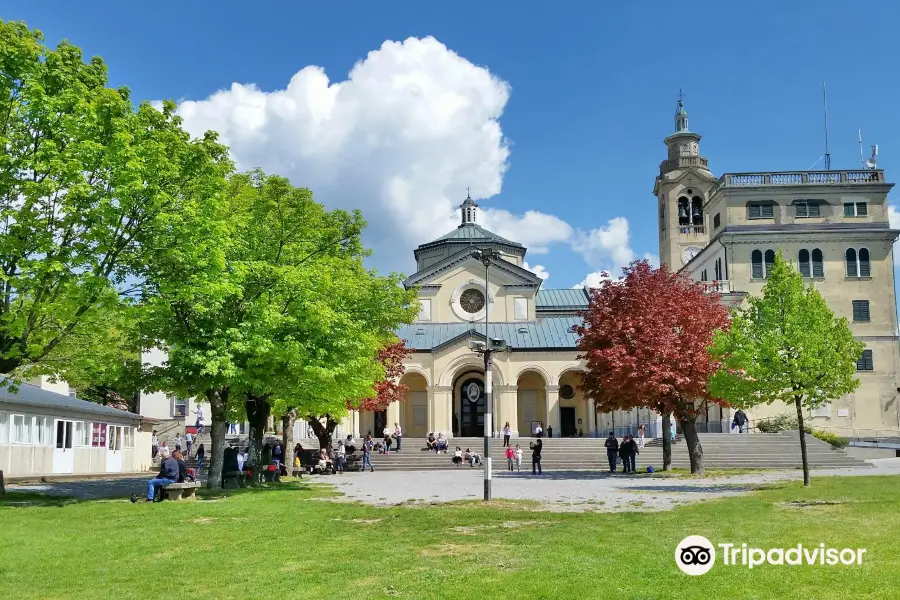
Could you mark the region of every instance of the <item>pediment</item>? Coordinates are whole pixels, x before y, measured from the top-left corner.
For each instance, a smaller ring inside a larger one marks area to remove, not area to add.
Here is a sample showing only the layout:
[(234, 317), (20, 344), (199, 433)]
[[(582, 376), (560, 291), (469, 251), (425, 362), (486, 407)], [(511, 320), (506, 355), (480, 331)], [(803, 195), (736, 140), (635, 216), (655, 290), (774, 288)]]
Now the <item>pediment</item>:
[[(440, 285), (441, 281), (452, 275), (458, 274), (460, 270), (468, 271), (474, 279), (484, 280), (485, 266), (474, 256), (479, 250), (475, 247), (468, 247), (410, 276), (404, 283), (405, 287)], [(501, 259), (493, 259), (490, 264), (490, 276), (492, 281), (504, 285), (512, 285), (538, 288), (543, 280), (533, 273), (508, 261)]]

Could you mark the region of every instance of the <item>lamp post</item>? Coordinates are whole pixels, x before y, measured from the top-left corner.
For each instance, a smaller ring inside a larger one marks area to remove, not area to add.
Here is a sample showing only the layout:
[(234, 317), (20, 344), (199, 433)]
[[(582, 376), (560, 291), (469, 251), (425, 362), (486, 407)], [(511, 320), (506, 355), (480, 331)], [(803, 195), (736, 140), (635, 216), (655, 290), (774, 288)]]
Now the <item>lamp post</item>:
[(492, 356), (494, 351), (502, 351), (505, 347), (505, 342), (501, 339), (492, 339), (489, 334), (489, 268), (491, 261), (500, 258), (500, 253), (490, 248), (478, 251), (474, 256), (485, 265), (485, 343), (475, 342), (469, 345), (475, 351), (483, 354), (485, 370), (485, 383), (486, 395), (484, 425), (484, 450), (483, 454), (484, 476), (484, 501), (491, 501), (491, 472), (492, 466), (490, 452), (490, 447), (493, 429), (493, 415), (494, 411), (492, 385)]

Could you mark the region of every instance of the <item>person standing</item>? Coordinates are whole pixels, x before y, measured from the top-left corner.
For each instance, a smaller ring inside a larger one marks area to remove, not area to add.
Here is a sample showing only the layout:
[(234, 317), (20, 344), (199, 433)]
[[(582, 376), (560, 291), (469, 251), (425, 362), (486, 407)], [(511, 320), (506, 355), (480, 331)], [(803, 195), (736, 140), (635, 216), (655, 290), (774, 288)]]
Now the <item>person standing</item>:
[(747, 433), (749, 420), (743, 410), (739, 409), (735, 412), (731, 429), (737, 428), (739, 433)]
[(187, 456), (189, 458), (191, 455), (194, 438), (190, 431), (188, 431), (185, 436), (185, 440)]
[(675, 442), (676, 435), (677, 431), (677, 427), (676, 420), (674, 414), (670, 418), (670, 441)]
[(280, 442), (276, 442), (272, 452), (272, 462), (279, 466), (282, 462), (283, 455), (283, 451)]
[(182, 449), (182, 439), (180, 433), (177, 433), (174, 439), (175, 449), (177, 451), (181, 451)]
[(370, 472), (374, 472), (374, 468), (371, 461), (371, 454), (374, 444), (370, 434), (365, 437), (362, 448), (363, 452), (362, 459), (361, 471), (364, 472), (367, 463), (370, 469)]
[(637, 448), (632, 435), (625, 435), (619, 449), (619, 456), (621, 457), (623, 464), (623, 473), (635, 472), (635, 457)]
[(396, 450), (398, 453), (401, 449), (402, 432), (401, 428), (397, 422), (395, 422), (394, 425), (393, 437), (396, 441)]
[(521, 466), (523, 458), (523, 451), (518, 443), (515, 448), (515, 460), (516, 470), (520, 472), (521, 470)]
[(198, 405), (194, 412), (196, 416), (196, 422), (195, 422), (197, 434), (202, 436), (204, 425), (204, 418), (202, 406)]
[(503, 445), (508, 448), (510, 445), (511, 428), (509, 422), (506, 422), (503, 431)]
[(204, 444), (201, 443), (197, 448), (196, 457), (196, 466), (198, 473), (202, 469), (205, 456), (205, 451)]
[(539, 438), (530, 445), (532, 452), (532, 474), (542, 474), (541, 460), (542, 446), (542, 440)]
[(505, 454), (507, 460), (508, 470), (513, 471), (514, 464), (515, 458), (515, 451), (511, 446), (507, 445), (506, 447)]
[(609, 464), (609, 469), (610, 473), (615, 473), (617, 465), (617, 456), (619, 448), (619, 443), (614, 434), (614, 432), (610, 431), (608, 437), (605, 441), (605, 447), (607, 452), (607, 456)]
[(383, 441), (385, 454), (390, 454), (392, 442), (391, 431), (386, 425), (383, 430)]
[(639, 426), (638, 432), (639, 440), (638, 444), (638, 448), (640, 449), (644, 448), (645, 428), (644, 423)]
[(336, 472), (343, 474), (346, 463), (346, 450), (343, 442), (339, 442), (335, 455), (334, 465), (335, 465)]
[(152, 438), (151, 445), (152, 445), (151, 452), (151, 458), (155, 459), (159, 452), (159, 440), (158, 435), (156, 430), (153, 430), (152, 434)]

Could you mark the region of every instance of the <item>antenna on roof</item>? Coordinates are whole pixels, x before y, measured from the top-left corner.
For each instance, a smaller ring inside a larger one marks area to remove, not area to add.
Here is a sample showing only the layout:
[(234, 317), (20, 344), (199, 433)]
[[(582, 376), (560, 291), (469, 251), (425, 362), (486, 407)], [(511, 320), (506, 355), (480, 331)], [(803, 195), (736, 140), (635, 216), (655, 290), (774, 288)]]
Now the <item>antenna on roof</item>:
[(858, 129), (859, 152), (860, 154), (861, 165), (865, 168), (866, 165), (863, 153), (863, 145), (861, 133), (861, 129)]
[(877, 165), (878, 145), (876, 144), (871, 147), (872, 152), (871, 157), (864, 162), (864, 166), (868, 169), (873, 170), (877, 169)]
[(830, 170), (830, 155), (828, 145), (828, 128), (827, 105), (827, 91), (825, 82), (823, 80), (823, 96), (824, 118), (825, 149), (824, 160), (825, 158), (825, 170)]

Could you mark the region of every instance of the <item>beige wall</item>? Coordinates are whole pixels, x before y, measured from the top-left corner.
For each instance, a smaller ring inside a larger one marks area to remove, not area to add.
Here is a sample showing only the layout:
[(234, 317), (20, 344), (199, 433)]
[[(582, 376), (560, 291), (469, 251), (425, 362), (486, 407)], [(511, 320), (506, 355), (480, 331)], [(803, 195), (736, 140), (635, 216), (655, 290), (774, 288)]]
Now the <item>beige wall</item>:
[[(484, 312), (474, 315), (463, 312), (458, 305), (458, 297), (465, 289), (476, 288), (484, 293), (484, 269), (480, 262), (472, 259), (461, 266), (429, 282), (428, 285), (441, 285), (437, 292), (420, 292), (420, 299), (430, 301), (430, 318), (427, 322), (452, 323), (484, 321)], [(524, 298), (527, 303), (527, 316), (523, 320), (533, 320), (535, 316), (534, 290), (515, 289), (509, 290), (503, 286), (520, 282), (493, 268), (489, 274), (490, 303), (489, 308), (489, 318), (491, 322), (515, 321), (515, 298)], [(419, 322), (426, 323), (421, 312)]]

